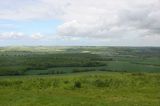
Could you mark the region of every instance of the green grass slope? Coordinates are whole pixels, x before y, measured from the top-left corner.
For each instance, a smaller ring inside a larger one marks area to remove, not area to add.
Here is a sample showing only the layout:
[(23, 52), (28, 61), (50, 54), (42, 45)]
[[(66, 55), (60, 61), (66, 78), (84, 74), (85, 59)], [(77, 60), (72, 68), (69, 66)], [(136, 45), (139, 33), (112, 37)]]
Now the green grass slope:
[(83, 73), (69, 74), (53, 76), (49, 75), (45, 76), (29, 76), (9, 77), (5, 76), (0, 78), (0, 106), (160, 106), (160, 73), (122, 73), (114, 72), (110, 73), (106, 72), (86, 72), (88, 73)]

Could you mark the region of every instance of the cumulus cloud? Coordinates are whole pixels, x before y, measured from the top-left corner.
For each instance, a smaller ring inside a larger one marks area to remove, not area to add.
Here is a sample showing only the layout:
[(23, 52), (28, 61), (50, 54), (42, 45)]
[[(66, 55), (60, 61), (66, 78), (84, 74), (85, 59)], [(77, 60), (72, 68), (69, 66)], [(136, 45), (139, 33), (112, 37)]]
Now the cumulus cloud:
[[(57, 36), (61, 36), (77, 38), (81, 37), (82, 38), (106, 39), (106, 41), (111, 41), (124, 42), (128, 43), (137, 41), (142, 43), (152, 42), (156, 42), (156, 45), (160, 45), (160, 6), (160, 0), (97, 0), (40, 0), (29, 0), (25, 1), (19, 0), (7, 0), (1, 1), (0, 8), (0, 19), (24, 20), (45, 19), (58, 19), (65, 22), (57, 27)], [(33, 39), (44, 38), (40, 34), (31, 35)], [(8, 8), (4, 7), (8, 5)]]
[(140, 0), (142, 1), (136, 0), (120, 0), (116, 1), (110, 0), (106, 0), (94, 1), (90, 0), (86, 2), (82, 0), (77, 3), (73, 2), (73, 6), (68, 7), (69, 12), (66, 9), (66, 13), (64, 16), (65, 23), (61, 25), (58, 27), (58, 31), (59, 35), (66, 36), (78, 36), (89, 37), (106, 38), (110, 38), (115, 37), (113, 38), (136, 36), (144, 36), (155, 35), (160, 34), (160, 1), (158, 0), (146, 0), (148, 1)]
[(40, 33), (34, 33), (36, 34), (32, 34), (30, 37), (33, 39), (37, 40), (45, 38), (45, 36)]
[(35, 40), (48, 39), (48, 36), (45, 36), (40, 33), (36, 33), (29, 35), (25, 34), (21, 32), (3, 32), (5, 33), (0, 33), (0, 40), (11, 40), (9, 39), (22, 40), (22, 39), (25, 40), (23, 39), (28, 40)]
[(3, 32), (5, 33), (0, 33), (0, 40), (3, 39), (16, 39), (19, 38), (17, 39), (24, 37), (25, 35), (23, 33), (19, 32)]

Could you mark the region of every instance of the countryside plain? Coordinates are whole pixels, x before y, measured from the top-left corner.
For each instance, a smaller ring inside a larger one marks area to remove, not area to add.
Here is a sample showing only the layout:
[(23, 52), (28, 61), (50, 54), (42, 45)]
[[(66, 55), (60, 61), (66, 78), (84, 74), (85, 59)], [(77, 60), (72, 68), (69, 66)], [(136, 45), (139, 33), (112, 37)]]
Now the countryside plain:
[(96, 46), (21, 46), (13, 47), (7, 46), (9, 47), (0, 47), (0, 106), (159, 106), (160, 104), (160, 47), (118, 47)]

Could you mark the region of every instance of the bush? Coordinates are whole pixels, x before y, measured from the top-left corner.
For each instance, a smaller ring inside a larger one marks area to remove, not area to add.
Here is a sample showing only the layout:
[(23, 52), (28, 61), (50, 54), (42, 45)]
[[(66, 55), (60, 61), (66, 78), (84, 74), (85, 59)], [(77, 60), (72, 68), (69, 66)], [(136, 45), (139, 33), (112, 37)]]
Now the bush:
[(94, 85), (97, 87), (105, 87), (106, 85), (105, 86), (105, 81), (98, 79), (94, 81)]
[(146, 74), (142, 73), (138, 72), (139, 73), (133, 73), (130, 75), (135, 76), (144, 76)]
[(81, 82), (79, 81), (75, 81), (74, 84), (74, 88), (81, 88)]

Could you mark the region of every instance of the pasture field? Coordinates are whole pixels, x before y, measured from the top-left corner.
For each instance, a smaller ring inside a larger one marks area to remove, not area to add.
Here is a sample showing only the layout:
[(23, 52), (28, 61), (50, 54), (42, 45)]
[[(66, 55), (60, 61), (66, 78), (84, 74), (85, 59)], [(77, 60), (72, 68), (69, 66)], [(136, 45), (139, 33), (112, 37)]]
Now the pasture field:
[(97, 46), (93, 47), (88, 46), (84, 47), (46, 47), (41, 46), (37, 47), (0, 47), (0, 76), (11, 75), (42, 75), (55, 74), (74, 73), (78, 72), (95, 71), (124, 72), (160, 72), (160, 48), (158, 47), (95, 47)]
[(138, 73), (108, 72), (104, 72), (96, 71), (94, 72), (89, 72), (69, 74), (53, 75), (31, 76), (6, 76), (0, 77), (0, 106), (160, 106), (160, 73)]
[(34, 47), (25, 46), (21, 47), (0, 47), (0, 106), (160, 106), (160, 47), (101, 47), (92, 46), (79, 47), (81, 46), (73, 47), (48, 47), (40, 46)]

